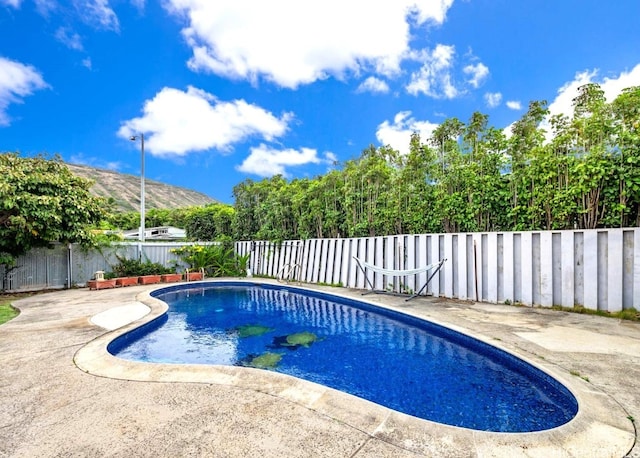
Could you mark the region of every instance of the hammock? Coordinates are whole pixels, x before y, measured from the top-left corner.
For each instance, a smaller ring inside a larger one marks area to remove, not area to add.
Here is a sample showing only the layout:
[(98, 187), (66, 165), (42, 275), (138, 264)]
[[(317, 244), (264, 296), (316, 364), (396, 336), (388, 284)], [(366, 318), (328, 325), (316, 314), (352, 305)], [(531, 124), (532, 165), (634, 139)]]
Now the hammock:
[(431, 280), (442, 267), (447, 258), (420, 268), (404, 270), (396, 270), (379, 267), (361, 260), (354, 256), (354, 260), (356, 261), (358, 267), (364, 274), (365, 281), (372, 289), (362, 294), (379, 293), (394, 294), (383, 290), (376, 290), (374, 286), (369, 279), (367, 274), (367, 270), (387, 276), (398, 277), (422, 274), (431, 270), (434, 270), (429, 276), (425, 284), (421, 287), (419, 291), (408, 298), (407, 301), (412, 299), (421, 294), (423, 290), (427, 287)]

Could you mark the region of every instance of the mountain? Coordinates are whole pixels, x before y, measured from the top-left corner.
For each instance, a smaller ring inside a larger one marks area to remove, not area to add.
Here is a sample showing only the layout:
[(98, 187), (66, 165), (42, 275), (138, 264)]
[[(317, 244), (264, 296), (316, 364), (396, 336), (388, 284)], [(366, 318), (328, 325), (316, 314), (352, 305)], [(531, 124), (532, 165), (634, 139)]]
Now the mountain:
[[(94, 184), (91, 188), (91, 192), (98, 196), (114, 199), (117, 209), (121, 211), (140, 211), (140, 176), (124, 174), (104, 169), (99, 169), (83, 165), (65, 164), (75, 175), (93, 180)], [(163, 183), (145, 178), (145, 208), (169, 209), (203, 205), (215, 202), (212, 198), (202, 193), (188, 189)]]

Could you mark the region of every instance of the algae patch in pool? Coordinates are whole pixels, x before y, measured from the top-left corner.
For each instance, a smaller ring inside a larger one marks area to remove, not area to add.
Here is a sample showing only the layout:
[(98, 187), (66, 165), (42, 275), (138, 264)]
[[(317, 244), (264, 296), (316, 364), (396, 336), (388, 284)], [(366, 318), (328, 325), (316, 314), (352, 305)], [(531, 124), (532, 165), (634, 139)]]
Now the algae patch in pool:
[(238, 332), (238, 336), (241, 338), (245, 338), (255, 336), (259, 336), (266, 333), (274, 331), (276, 329), (268, 327), (257, 324), (249, 325), (243, 325), (235, 327), (233, 330)]
[(245, 358), (237, 363), (238, 365), (266, 369), (272, 369), (276, 367), (282, 358), (282, 355), (277, 353), (272, 353), (268, 352), (258, 356), (254, 355), (249, 355)]
[(287, 348), (291, 350), (295, 350), (300, 347), (303, 347), (307, 348), (315, 342), (319, 340), (317, 335), (313, 333), (309, 332), (301, 332), (285, 336), (281, 336), (274, 338), (272, 346), (275, 348)]

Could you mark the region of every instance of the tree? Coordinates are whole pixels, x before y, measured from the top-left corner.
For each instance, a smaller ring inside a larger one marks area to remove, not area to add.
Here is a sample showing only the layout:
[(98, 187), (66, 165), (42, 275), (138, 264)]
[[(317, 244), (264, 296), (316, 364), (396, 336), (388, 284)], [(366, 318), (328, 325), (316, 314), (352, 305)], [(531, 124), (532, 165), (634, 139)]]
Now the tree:
[(437, 149), (437, 153), (441, 163), (441, 169), (444, 174), (447, 166), (446, 157), (452, 150), (456, 150), (458, 147), (458, 139), (464, 130), (464, 124), (457, 118), (453, 117), (447, 119), (434, 130), (430, 142), (433, 147)]
[[(109, 229), (118, 229), (122, 230), (137, 229), (140, 224), (140, 213), (135, 211), (125, 212), (122, 213), (115, 210), (111, 210), (106, 213), (105, 218), (101, 224), (102, 227)], [(152, 226), (145, 226), (148, 227)]]
[(615, 223), (621, 227), (628, 226), (631, 222), (637, 226), (640, 225), (640, 213), (637, 208), (640, 201), (640, 86), (625, 88), (612, 103), (612, 109), (615, 119), (615, 124), (617, 143), (617, 148), (619, 155), (618, 162), (618, 190), (617, 217)]
[[(576, 185), (576, 197), (579, 205), (580, 223), (581, 228), (592, 229), (600, 227), (604, 221), (610, 217), (611, 211), (618, 202), (618, 189), (616, 163), (613, 153), (613, 144), (614, 122), (611, 106), (606, 103), (604, 92), (598, 84), (591, 83), (578, 87), (578, 96), (573, 99), (574, 109), (574, 115), (571, 126), (575, 136), (575, 150), (580, 159), (575, 167)], [(617, 218), (617, 211), (613, 219)]]
[(235, 210), (235, 217), (233, 221), (233, 228), (234, 238), (238, 240), (253, 240), (259, 228), (258, 215), (257, 217), (259, 199), (255, 192), (254, 180), (248, 179), (234, 186), (233, 193), (235, 200), (234, 206)]
[(377, 148), (371, 145), (361, 153), (360, 159), (347, 161), (344, 172), (344, 205), (346, 221), (345, 228), (349, 237), (358, 237), (382, 235), (392, 233), (393, 221), (389, 219), (389, 215), (395, 216), (395, 212), (389, 210), (393, 204), (393, 200), (389, 199), (394, 171), (392, 165), (397, 163), (398, 153), (389, 147), (383, 147)]
[(397, 195), (397, 201), (393, 204), (397, 210), (394, 226), (396, 234), (411, 233), (437, 232), (441, 231), (440, 221), (436, 221), (434, 190), (433, 182), (438, 166), (436, 159), (436, 150), (422, 143), (418, 133), (413, 133), (410, 140), (410, 151), (404, 159), (405, 164), (395, 176), (396, 180), (393, 185)]
[(249, 180), (234, 188), (236, 214), (233, 220), (237, 238), (281, 240), (289, 238), (360, 237), (407, 233), (554, 230), (640, 225), (640, 87), (627, 88), (612, 102), (608, 104), (599, 85), (589, 84), (579, 88), (572, 115), (551, 115), (545, 101), (532, 101), (525, 115), (511, 126), (512, 136), (507, 140), (504, 131), (490, 126), (488, 115), (475, 111), (466, 125), (455, 117), (444, 120), (424, 144), (417, 133), (411, 136), (409, 154), (403, 155), (387, 146), (369, 146), (356, 158), (323, 176), (287, 181), (278, 176), (255, 183)]
[(232, 238), (232, 222), (234, 218), (235, 211), (232, 206), (220, 203), (214, 203), (201, 207), (189, 207), (184, 218), (184, 227), (188, 238), (193, 240), (204, 241), (209, 241), (218, 240), (222, 238)]
[(100, 222), (102, 216), (104, 199), (92, 196), (89, 191), (92, 182), (72, 174), (59, 157), (48, 159), (43, 156), (31, 158), (21, 158), (18, 153), (2, 153), (0, 157), (0, 264), (10, 267), (14, 265), (17, 257), (24, 254), (33, 248), (49, 246), (53, 242), (77, 242), (87, 244), (92, 242), (91, 226)]
[(542, 228), (541, 216), (545, 211), (539, 207), (539, 202), (536, 198), (536, 175), (532, 173), (531, 164), (539, 155), (544, 148), (545, 132), (540, 126), (542, 122), (549, 114), (546, 101), (532, 101), (526, 114), (512, 125), (512, 136), (509, 141), (508, 153), (509, 159), (511, 206), (510, 214), (512, 230), (536, 230)]
[(292, 212), (292, 198), (290, 190), (290, 185), (282, 175), (276, 175), (255, 184), (255, 188), (259, 196), (258, 213), (259, 228), (255, 236), (261, 240), (281, 241), (293, 238), (296, 234), (295, 223)]

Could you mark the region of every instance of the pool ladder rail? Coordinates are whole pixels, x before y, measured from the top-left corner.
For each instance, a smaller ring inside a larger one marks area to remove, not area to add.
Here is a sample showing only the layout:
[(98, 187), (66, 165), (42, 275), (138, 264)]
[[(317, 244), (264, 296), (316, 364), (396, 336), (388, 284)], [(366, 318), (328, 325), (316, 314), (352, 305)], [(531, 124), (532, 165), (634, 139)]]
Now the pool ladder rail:
[(294, 263), (293, 264), (289, 263), (284, 265), (278, 272), (277, 277), (278, 282), (282, 283), (284, 282), (288, 283), (292, 281), (299, 281), (295, 278), (299, 271), (300, 273), (301, 268), (300, 264)]
[[(186, 282), (193, 281), (198, 281), (203, 280), (205, 279), (205, 275), (206, 273), (204, 268), (202, 268), (191, 270), (190, 268), (186, 268), (185, 271), (185, 280)], [(201, 274), (200, 278), (195, 278), (191, 281), (191, 275), (195, 273), (199, 273)]]

